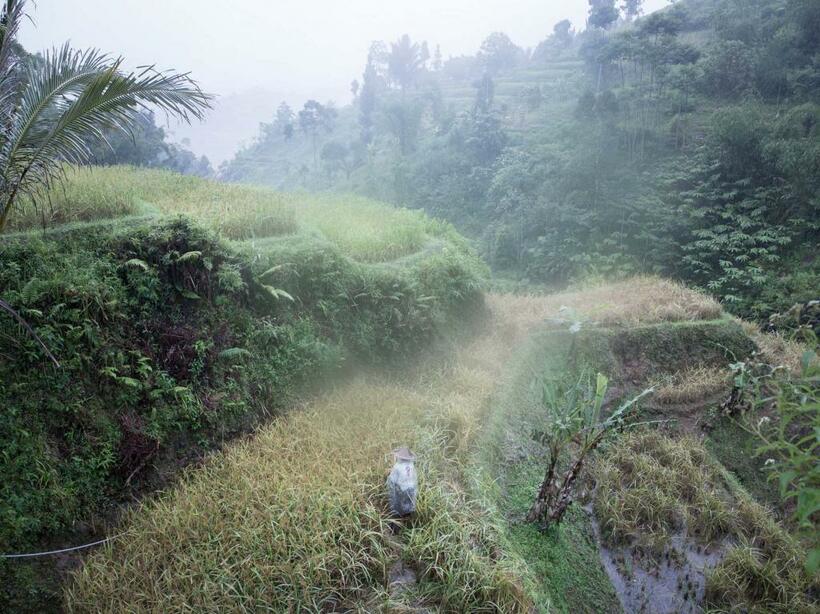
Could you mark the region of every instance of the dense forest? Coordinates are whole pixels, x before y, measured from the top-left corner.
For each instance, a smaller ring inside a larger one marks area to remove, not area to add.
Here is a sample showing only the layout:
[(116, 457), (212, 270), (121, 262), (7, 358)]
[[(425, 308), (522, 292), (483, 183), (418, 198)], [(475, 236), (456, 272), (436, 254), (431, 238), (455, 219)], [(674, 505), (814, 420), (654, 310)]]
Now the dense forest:
[(340, 109), (311, 99), (297, 112), (283, 102), (271, 123), (262, 124), (258, 138), (219, 170), (223, 178), (278, 186), (353, 191), (443, 216), (478, 241), (482, 253), (497, 271), (517, 279), (552, 286), (587, 277), (617, 277), (643, 271), (671, 276), (711, 291), (734, 313), (760, 320), (775, 312), (815, 299), (819, 272), (815, 254), (820, 186), (820, 6), (811, 0), (686, 0), (643, 17), (640, 1), (592, 0), (586, 29), (577, 32), (564, 20), (534, 49), (522, 49), (501, 32), (490, 34), (475, 55), (443, 59), (440, 50), (404, 37), (392, 43), (373, 42), (362, 77), (351, 84), (353, 103)]

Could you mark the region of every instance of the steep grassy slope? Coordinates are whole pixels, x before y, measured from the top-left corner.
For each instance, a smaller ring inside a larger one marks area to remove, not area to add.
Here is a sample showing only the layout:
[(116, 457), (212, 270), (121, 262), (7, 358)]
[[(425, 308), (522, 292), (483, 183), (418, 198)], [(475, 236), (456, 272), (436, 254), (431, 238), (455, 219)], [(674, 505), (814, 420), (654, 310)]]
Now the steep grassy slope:
[[(7, 409), (0, 423), (0, 552), (20, 552), (90, 541), (105, 519), (117, 515), (120, 502), (163, 483), (202, 453), (287, 407), (295, 391), (338, 372), (347, 364), (395, 363), (418, 351), (481, 308), (480, 286), (484, 268), (450, 226), (370, 201), (285, 196), (261, 189), (225, 186), (166, 173), (113, 168), (73, 173), (65, 190), (52, 194), (52, 222), (69, 222), (46, 231), (21, 232), (0, 238), (0, 288), (3, 297), (30, 325), (61, 363), (50, 364), (36, 341), (5, 313), (0, 320), (0, 405)], [(53, 578), (18, 561), (0, 562), (4, 598), (11, 607), (44, 608), (55, 588)], [(34, 224), (34, 218), (23, 217), (18, 225)]]

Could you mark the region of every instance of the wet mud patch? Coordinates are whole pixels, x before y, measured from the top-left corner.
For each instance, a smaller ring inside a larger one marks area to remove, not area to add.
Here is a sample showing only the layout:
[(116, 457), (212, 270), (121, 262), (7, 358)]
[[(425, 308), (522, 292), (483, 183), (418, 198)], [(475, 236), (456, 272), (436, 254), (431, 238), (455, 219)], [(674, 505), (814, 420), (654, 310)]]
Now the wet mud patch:
[(601, 541), (600, 528), (593, 514), (589, 511), (591, 522), (599, 549), (601, 562), (616, 592), (622, 608), (626, 613), (681, 614), (693, 614), (701, 611), (706, 591), (706, 573), (718, 564), (729, 547), (727, 542), (704, 546), (696, 544), (682, 532), (672, 536), (660, 556), (650, 555), (642, 551), (641, 547), (627, 546), (608, 547)]

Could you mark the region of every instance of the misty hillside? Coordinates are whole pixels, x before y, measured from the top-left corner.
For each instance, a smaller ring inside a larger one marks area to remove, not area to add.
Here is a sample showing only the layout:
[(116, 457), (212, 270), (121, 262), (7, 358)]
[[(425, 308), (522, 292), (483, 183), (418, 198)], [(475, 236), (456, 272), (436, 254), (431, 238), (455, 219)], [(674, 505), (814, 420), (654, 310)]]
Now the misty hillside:
[[(348, 106), (311, 98), (295, 109), (259, 94), (272, 119), (219, 169), (164, 127), (179, 122), (219, 151), (242, 136), (229, 126), (201, 123), (216, 105), (244, 102), (207, 91), (191, 72), (132, 65), (118, 54), (57, 43), (50, 50), (24, 49), (19, 40), (33, 3), (7, 0), (0, 7), (0, 529), (0, 613), (231, 612), (437, 614), (532, 613), (695, 614), (706, 612), (805, 614), (820, 612), (820, 267), (820, 4), (815, 0), (681, 0), (645, 16), (643, 0), (589, 0), (584, 30), (563, 19), (537, 47), (523, 50), (503, 32), (490, 32), (475, 54), (444, 59), (437, 45), (406, 36), (371, 45)], [(280, 60), (274, 42), (305, 29), (312, 45), (331, 12), (315, 11), (316, 24), (288, 23), (281, 4), (199, 2), (189, 24), (146, 4), (85, 2), (42, 8), (81, 34), (97, 16), (107, 25), (150, 23), (159, 60), (183, 57), (187, 41), (225, 69), (218, 43), (236, 45), (231, 72), (265, 61), (291, 62), (310, 76), (312, 58), (292, 54)], [(469, 22), (454, 14), (432, 24), (471, 38)], [(190, 25), (216, 9), (224, 20), (205, 33)], [(384, 5), (382, 16), (411, 20), (399, 5)], [(332, 7), (353, 19), (365, 3)]]
[(553, 285), (592, 275), (612, 276), (641, 271), (670, 275), (711, 291), (737, 313), (760, 320), (791, 305), (816, 298), (817, 264), (814, 254), (820, 173), (817, 15), (811, 2), (712, 0), (690, 0), (633, 21), (624, 18), (574, 33), (564, 21), (535, 50), (523, 51), (501, 33), (490, 34), (476, 55), (442, 60), (425, 45), (407, 39), (373, 45), (353, 104), (312, 119), (311, 110), (280, 108), (273, 123), (264, 125), (256, 143), (242, 150), (220, 172), (225, 179), (273, 185), (358, 192), (442, 216), (473, 237), (494, 269), (514, 278)]

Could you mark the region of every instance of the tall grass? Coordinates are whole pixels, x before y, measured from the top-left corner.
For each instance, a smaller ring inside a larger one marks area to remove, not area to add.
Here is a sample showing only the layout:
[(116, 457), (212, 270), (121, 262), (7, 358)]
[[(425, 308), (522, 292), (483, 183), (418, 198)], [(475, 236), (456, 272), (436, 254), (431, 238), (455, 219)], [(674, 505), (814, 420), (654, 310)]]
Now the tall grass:
[(542, 296), (513, 295), (508, 298), (508, 307), (515, 312), (517, 320), (531, 324), (557, 318), (569, 319), (578, 318), (600, 326), (617, 327), (626, 327), (669, 322), (708, 320), (720, 317), (722, 313), (721, 305), (710, 297), (676, 282), (651, 276), (637, 276), (630, 279), (613, 283), (599, 283), (582, 285), (563, 292)]
[[(127, 517), (123, 536), (89, 558), (66, 590), (70, 611), (329, 611), (349, 609), (364, 611), (407, 611), (414, 606), (431, 606), (445, 612), (524, 612), (531, 607), (520, 561), (504, 551), (499, 532), (462, 487), (462, 464), (480, 425), (481, 411), (516, 340), (503, 325), (503, 304), (494, 323), (472, 343), (432, 357), (398, 379), (363, 375), (326, 394), (258, 432), (255, 437), (211, 458), (205, 466), (190, 473), (178, 488), (135, 509)], [(384, 482), (390, 464), (389, 450), (407, 444), (419, 455), (421, 482), (417, 513), (412, 520), (397, 522), (389, 517)], [(418, 573), (419, 582), (400, 594), (389, 588), (389, 568), (399, 559)]]
[(390, 260), (417, 252), (437, 236), (453, 237), (454, 233), (449, 225), (429, 219), (422, 212), (399, 209), (361, 197), (336, 195), (313, 195), (305, 193), (281, 193), (264, 187), (221, 183), (159, 170), (124, 167), (93, 167), (79, 169), (67, 168), (67, 181), (52, 190), (47, 199), (37, 203), (24, 203), (20, 213), (11, 222), (11, 230), (23, 230), (148, 213), (167, 215), (182, 214), (190, 216), (217, 230), (229, 239), (243, 240), (299, 233), (318, 234), (338, 246), (351, 258), (371, 262)]

